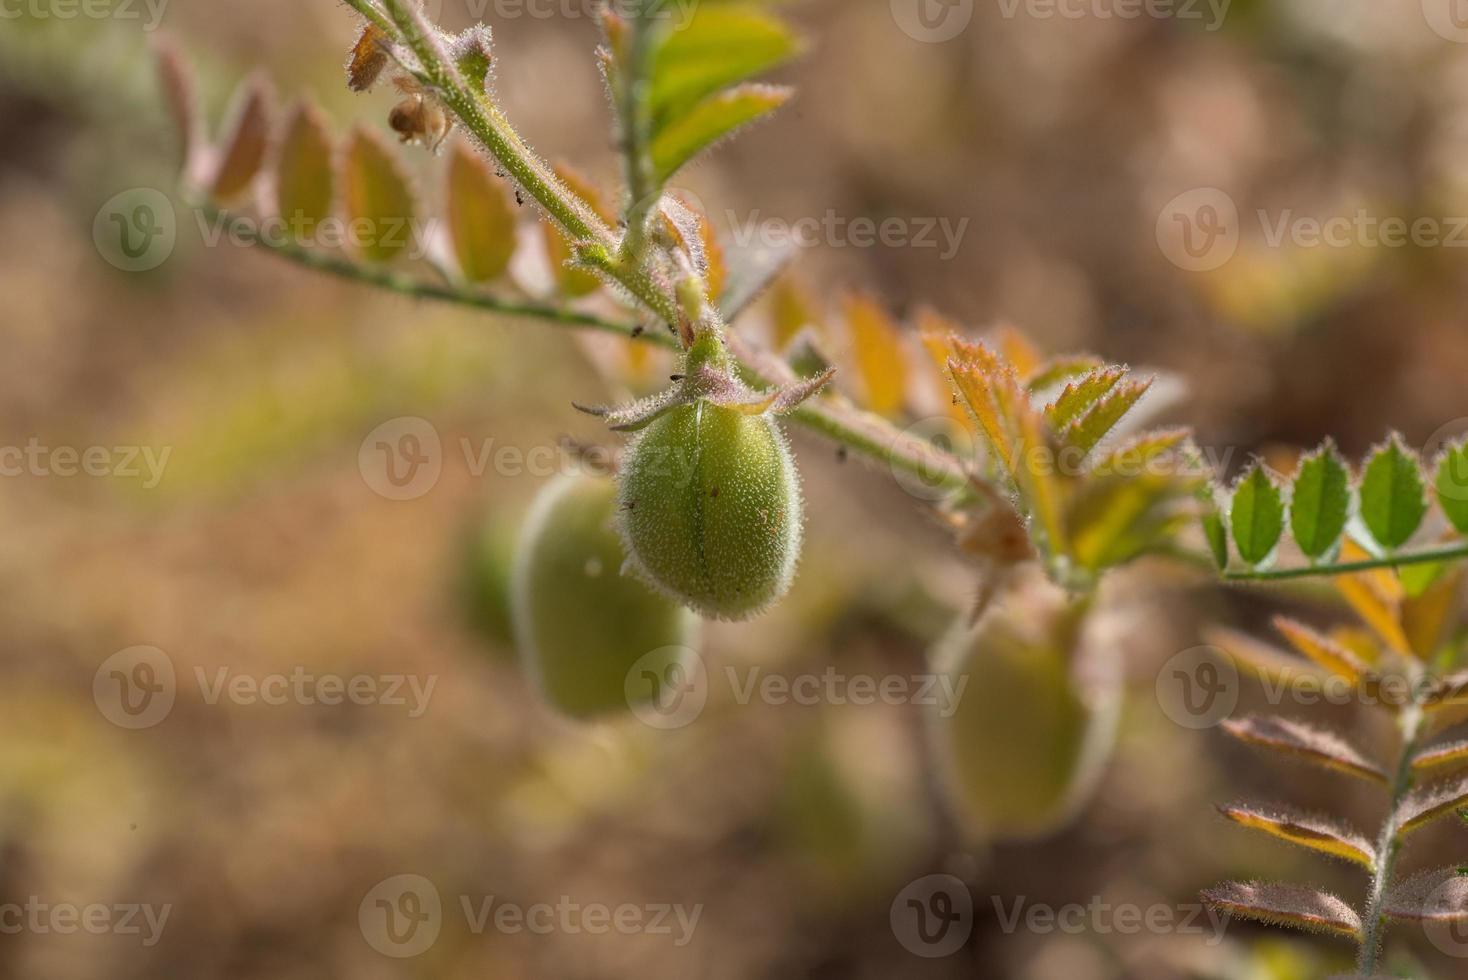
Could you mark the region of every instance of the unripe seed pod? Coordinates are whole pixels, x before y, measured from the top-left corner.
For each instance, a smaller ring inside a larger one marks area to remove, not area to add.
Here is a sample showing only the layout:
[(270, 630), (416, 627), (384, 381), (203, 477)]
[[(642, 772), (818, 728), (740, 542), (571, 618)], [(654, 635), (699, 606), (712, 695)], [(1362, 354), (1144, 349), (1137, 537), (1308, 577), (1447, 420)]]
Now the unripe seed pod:
[(1044, 583), (1030, 582), (1009, 592), (976, 627), (961, 620), (939, 644), (932, 659), (964, 688), (950, 717), (933, 716), (931, 730), (944, 770), (944, 782), (956, 812), (976, 838), (1032, 840), (1062, 828), (1091, 796), (1115, 743), (1121, 680), (1115, 646), (1100, 638), (1097, 614)]
[(678, 605), (622, 571), (625, 558), (622, 543), (613, 527), (616, 488), (611, 480), (589, 476), (563, 476), (543, 489), (534, 504), (520, 538), (511, 587), (513, 627), (525, 668), (550, 704), (573, 717), (590, 718), (627, 710), (627, 672), (648, 654), (659, 653), (662, 659), (641, 665), (661, 673), (678, 661), (696, 636), (697, 620)]
[(516, 546), (516, 533), (495, 514), (491, 514), (477, 526), (469, 528), (458, 582), (461, 605), (469, 624), (484, 642), (485, 647), (496, 654), (513, 650), (515, 645), (511, 613), (511, 582)]
[(772, 417), (747, 414), (700, 400), (672, 409), (648, 426), (628, 448), (619, 481), (619, 526), (636, 568), (647, 580), (707, 618), (742, 620), (757, 614), (785, 595), (793, 579), (802, 538), (802, 503), (797, 470), (786, 442)]

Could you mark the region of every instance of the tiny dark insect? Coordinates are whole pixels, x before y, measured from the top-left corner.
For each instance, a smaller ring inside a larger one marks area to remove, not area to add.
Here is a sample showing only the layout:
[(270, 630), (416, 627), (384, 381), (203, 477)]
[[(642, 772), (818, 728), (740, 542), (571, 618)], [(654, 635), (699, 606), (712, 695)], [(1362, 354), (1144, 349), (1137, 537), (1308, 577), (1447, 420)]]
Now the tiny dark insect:
[(641, 336), (645, 331), (645, 327), (642, 325), (636, 325), (631, 332), (631, 337), (636, 338)]
[(675, 382), (680, 382), (685, 380), (685, 375), (679, 374), (670, 375), (670, 381)]
[(847, 448), (844, 446), (839, 446), (836, 451), (836, 456), (838, 463), (846, 463), (849, 455)]
[(720, 493), (719, 487), (712, 487), (710, 494), (712, 498), (718, 498)]
[(517, 188), (515, 192), (515, 199), (518, 206), (523, 206), (524, 203), (523, 194), (521, 190)]

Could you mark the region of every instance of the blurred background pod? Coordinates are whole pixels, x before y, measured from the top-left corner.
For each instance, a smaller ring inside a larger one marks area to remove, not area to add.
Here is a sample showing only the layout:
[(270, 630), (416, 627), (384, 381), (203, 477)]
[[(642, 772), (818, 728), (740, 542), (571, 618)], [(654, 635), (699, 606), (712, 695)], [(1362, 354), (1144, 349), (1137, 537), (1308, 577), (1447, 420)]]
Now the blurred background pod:
[(468, 522), (464, 532), (464, 542), (457, 582), (457, 600), (464, 619), (481, 641), (478, 648), (499, 660), (515, 648), (511, 603), (511, 591), (517, 541), (516, 530), (498, 508), (489, 508), (483, 515), (477, 515)]
[(1046, 836), (1063, 827), (1092, 796), (1115, 747), (1123, 692), (1123, 675), (1115, 619), (1108, 609), (1107, 589), (1091, 597), (1073, 597), (1033, 574), (1014, 580), (976, 625), (962, 617), (934, 649), (933, 662), (962, 692), (948, 713), (930, 709), (930, 728), (947, 796), (965, 831), (975, 839), (1027, 840)]
[[(697, 640), (698, 620), (692, 614), (622, 571), (626, 554), (612, 524), (616, 490), (612, 480), (588, 475), (560, 476), (540, 491), (526, 520), (517, 549), (510, 590), (513, 632), (526, 672), (552, 707), (583, 719), (627, 710), (626, 677), (629, 670), (652, 651), (667, 650), (671, 658)], [(662, 668), (673, 667), (672, 658)]]

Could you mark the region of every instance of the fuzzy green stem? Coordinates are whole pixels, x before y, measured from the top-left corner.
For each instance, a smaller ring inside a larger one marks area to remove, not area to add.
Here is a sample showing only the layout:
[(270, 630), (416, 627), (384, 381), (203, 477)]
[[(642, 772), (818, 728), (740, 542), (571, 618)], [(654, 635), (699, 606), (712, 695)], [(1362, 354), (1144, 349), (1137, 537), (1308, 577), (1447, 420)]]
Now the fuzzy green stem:
[[(612, 334), (672, 349), (680, 346), (670, 334), (639, 329), (638, 325), (564, 307), (497, 297), (465, 287), (426, 282), (383, 266), (364, 265), (341, 255), (274, 240), (260, 235), (251, 223), (241, 222), (232, 232), (252, 245), (300, 266), (345, 280), (371, 286), (409, 298), (446, 303), (507, 316), (534, 319), (564, 327)], [(214, 207), (197, 203), (198, 208), (211, 222), (227, 216)]]
[[(1401, 745), (1391, 789), (1390, 809), (1377, 844), (1372, 884), (1363, 920), (1363, 934), (1357, 972), (1364, 977), (1375, 976), (1381, 952), (1385, 927), (1384, 905), (1387, 892), (1391, 884), (1400, 847), (1400, 812), (1402, 802), (1412, 787), (1414, 775), (1412, 761), (1426, 729), (1426, 711), (1415, 695), (1413, 702), (1404, 709), (1398, 719), (1401, 732)], [(1409, 663), (1413, 691), (1418, 691), (1420, 669)]]
[(1460, 544), (1395, 554), (1385, 557), (1333, 564), (1304, 566), (1292, 568), (1261, 570), (1239, 570), (1224, 572), (1223, 576), (1227, 581), (1242, 582), (1263, 582), (1318, 577), (1327, 577), (1381, 569), (1392, 569), (1422, 564), (1468, 559), (1468, 542)]
[(621, 87), (618, 119), (628, 198), (625, 219), (628, 227), (621, 247), (623, 260), (636, 261), (641, 257), (646, 241), (647, 223), (658, 195), (650, 147), (652, 128), (649, 81), (659, 33), (663, 28), (657, 4), (649, 1), (635, 5), (631, 18), (627, 57), (621, 68)]
[[(412, 298), (446, 303), (503, 315), (539, 320), (554, 326), (607, 333), (673, 350), (682, 349), (678, 340), (668, 332), (640, 329), (637, 325), (561, 307), (499, 298), (456, 286), (424, 282), (384, 267), (362, 265), (342, 256), (263, 238), (243, 225), (236, 232), (273, 255), (309, 269)], [(844, 447), (899, 471), (911, 474), (957, 491), (969, 480), (963, 463), (921, 439), (905, 434), (878, 417), (822, 402), (811, 402), (791, 414), (790, 419)], [(746, 373), (755, 382), (772, 383), (763, 374), (746, 367)], [(200, 204), (201, 211), (213, 221), (222, 212)]]

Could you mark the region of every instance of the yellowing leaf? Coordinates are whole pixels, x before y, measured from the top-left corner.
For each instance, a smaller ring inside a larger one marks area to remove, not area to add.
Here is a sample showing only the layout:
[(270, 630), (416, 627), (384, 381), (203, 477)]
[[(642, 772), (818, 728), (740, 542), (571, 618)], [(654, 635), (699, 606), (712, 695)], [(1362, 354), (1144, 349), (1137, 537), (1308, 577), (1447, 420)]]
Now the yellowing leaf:
[(793, 278), (787, 276), (777, 281), (771, 292), (770, 300), (774, 334), (774, 344), (776, 349), (783, 352), (800, 332), (807, 327), (820, 328), (820, 317), (810, 296)]
[[(593, 273), (567, 265), (573, 254), (570, 244), (559, 230), (550, 223), (544, 223), (544, 231), (548, 258), (553, 268), (560, 293), (567, 298), (577, 298), (588, 295), (600, 288), (601, 282)], [(588, 180), (572, 169), (563, 165), (557, 165), (553, 170), (562, 184), (582, 201), (590, 210), (606, 220), (607, 216), (595, 188)]]
[(1210, 907), (1241, 918), (1308, 931), (1325, 933), (1348, 939), (1359, 940), (1361, 936), (1361, 921), (1358, 913), (1337, 896), (1309, 888), (1285, 884), (1232, 882), (1204, 891), (1201, 896)]
[(242, 83), (235, 93), (232, 108), (227, 114), (227, 122), (222, 129), (219, 161), (212, 184), (212, 194), (216, 200), (226, 203), (243, 196), (249, 189), (264, 163), (269, 142), (271, 91), (269, 84), (262, 76), (255, 76)]
[(1313, 850), (1350, 861), (1371, 870), (1375, 861), (1375, 848), (1363, 835), (1339, 823), (1323, 817), (1277, 808), (1266, 808), (1250, 804), (1235, 804), (1219, 808), (1221, 812), (1227, 818), (1241, 825)]
[(348, 220), (352, 248), (367, 262), (386, 263), (404, 253), (412, 242), (416, 209), (413, 191), (392, 150), (375, 131), (358, 128), (353, 134), (346, 152), (341, 180), (345, 215)]
[(650, 149), (656, 180), (660, 186), (697, 154), (740, 129), (781, 107), (793, 96), (793, 90), (781, 87), (755, 84), (746, 84), (711, 96), (661, 130), (653, 139)]
[(1057, 471), (1057, 453), (1050, 441), (1039, 414), (1033, 409), (1014, 374), (1009, 373), (999, 381), (998, 394), (1014, 420), (1017, 440), (1016, 478), (1029, 511), (1044, 534), (1048, 552), (1052, 554), (1065, 554), (1068, 550), (1068, 536), (1063, 514), (1064, 503), (1062, 486)]
[(947, 396), (951, 386), (947, 363), (952, 351), (952, 338), (957, 335), (959, 328), (956, 323), (929, 307), (923, 307), (918, 312), (916, 319), (920, 342), (934, 370), (933, 377), (939, 389), (945, 393), (944, 400), (947, 410), (951, 417), (961, 421), (966, 417), (960, 399)]
[(1012, 325), (1004, 324), (996, 333), (996, 344), (1002, 357), (1011, 364), (1020, 380), (1028, 384), (1042, 364), (1043, 356), (1036, 346), (1022, 333)]
[(461, 274), (468, 282), (477, 284), (491, 281), (505, 274), (516, 246), (516, 216), (505, 186), (497, 181), (485, 159), (463, 142), (457, 142), (450, 154), (445, 201), (449, 234)]
[(906, 369), (903, 345), (896, 325), (883, 307), (872, 297), (857, 293), (846, 300), (844, 310), (858, 376), (861, 381), (867, 407), (879, 414), (891, 417), (899, 413), (903, 407), (906, 393)]
[[(1402, 588), (1394, 573), (1389, 570), (1374, 570), (1336, 577), (1333, 584), (1361, 619), (1393, 650), (1404, 653), (1409, 651), (1410, 645), (1401, 623)], [(1364, 549), (1348, 537), (1343, 540), (1340, 558), (1341, 562), (1352, 562), (1364, 560), (1370, 557)]]
[(962, 360), (955, 356), (948, 361), (951, 376), (965, 405), (972, 415), (995, 457), (1009, 473), (1014, 473), (1017, 448), (1009, 431), (1007, 421), (1001, 415), (993, 386), (1000, 376), (986, 371), (979, 362)]
[(335, 192), (331, 141), (326, 123), (320, 111), (313, 104), (303, 102), (296, 107), (288, 122), (278, 150), (275, 167), (275, 183), (277, 212), (298, 239), (312, 240), (319, 223), (331, 215)]
[(1278, 615), (1274, 620), (1274, 626), (1291, 644), (1305, 656), (1333, 673), (1353, 681), (1359, 680), (1369, 672), (1369, 668), (1357, 658), (1355, 654), (1326, 637), (1295, 621)]

